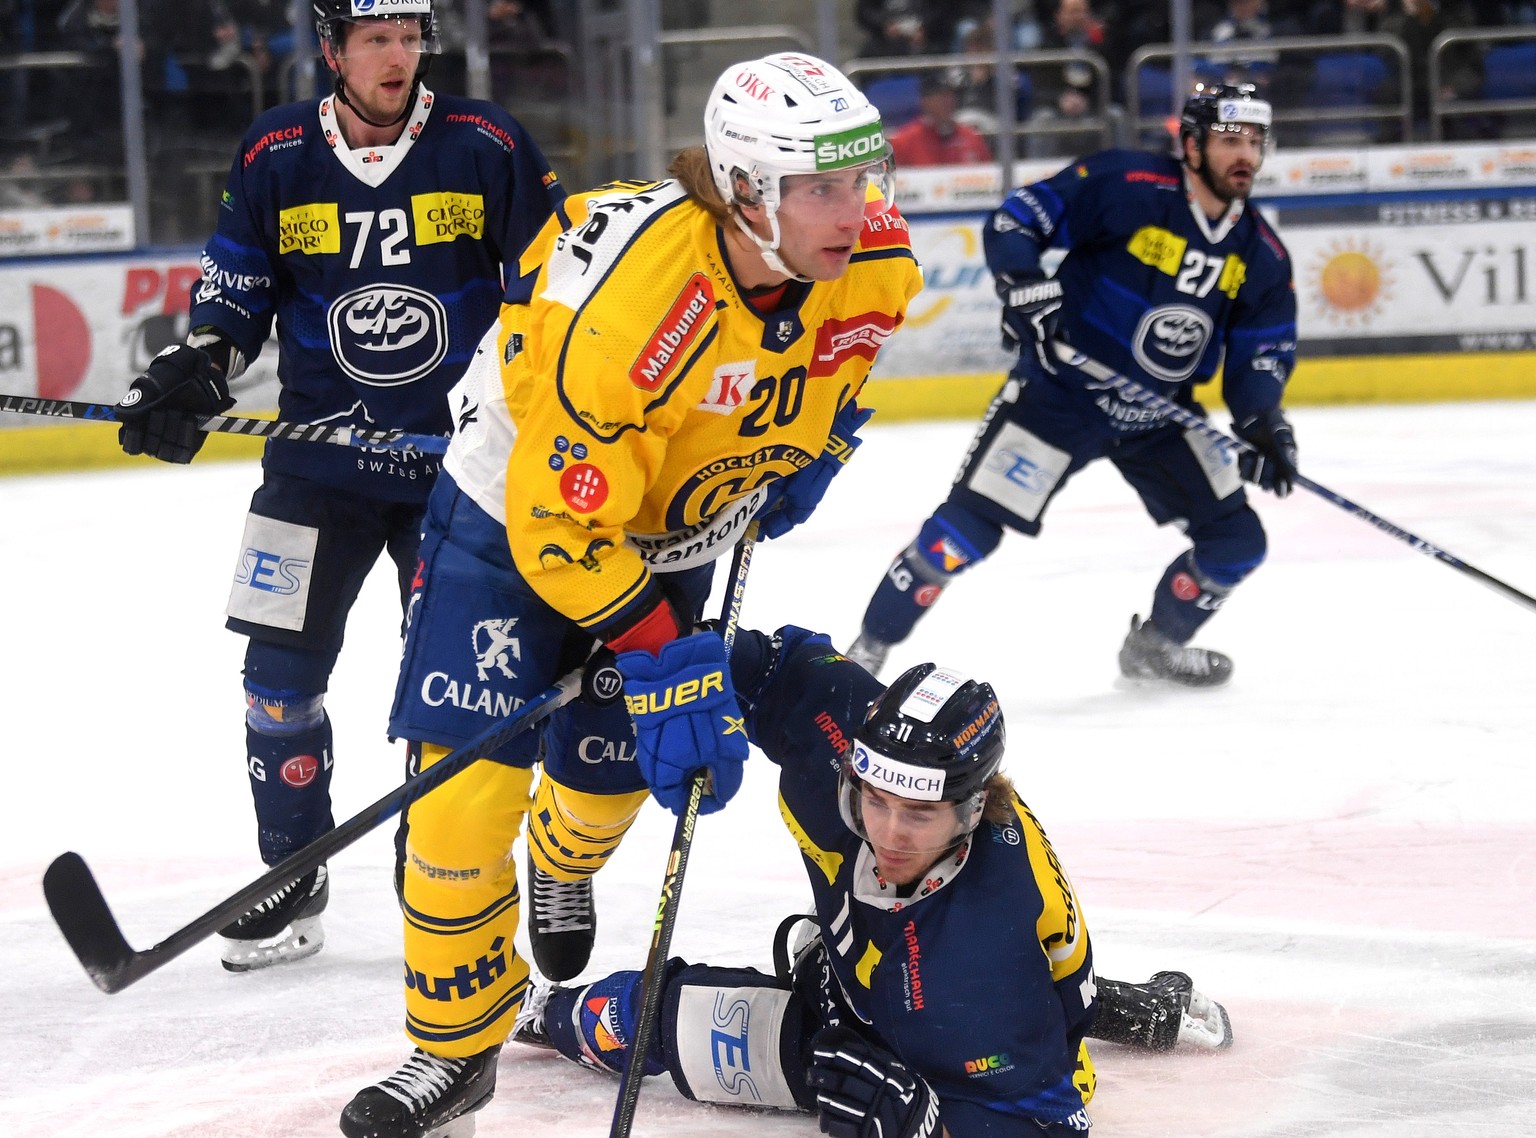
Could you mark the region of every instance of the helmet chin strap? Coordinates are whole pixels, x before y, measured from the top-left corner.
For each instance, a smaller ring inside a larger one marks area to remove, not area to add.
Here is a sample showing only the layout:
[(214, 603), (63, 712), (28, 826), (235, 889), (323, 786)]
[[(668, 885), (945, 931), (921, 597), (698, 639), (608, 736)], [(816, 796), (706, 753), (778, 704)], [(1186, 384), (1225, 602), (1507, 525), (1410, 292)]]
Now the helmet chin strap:
[(414, 78), (401, 112), (394, 118), (385, 122), (378, 122), (365, 115), (348, 96), (343, 78), (338, 71), (335, 75), (334, 92), (335, 98), (366, 124), (376, 128), (383, 129), (397, 125), (406, 119), (414, 107), (421, 80), (420, 73)]
[(767, 241), (756, 234), (739, 210), (733, 210), (733, 216), (737, 225), (748, 238), (754, 243), (763, 259), (766, 266), (771, 272), (782, 273), (794, 280), (804, 283), (813, 283), (813, 279), (799, 274), (784, 261), (777, 251), (781, 238), (776, 213), (771, 210), (767, 211), (768, 220), (773, 234), (772, 241)]

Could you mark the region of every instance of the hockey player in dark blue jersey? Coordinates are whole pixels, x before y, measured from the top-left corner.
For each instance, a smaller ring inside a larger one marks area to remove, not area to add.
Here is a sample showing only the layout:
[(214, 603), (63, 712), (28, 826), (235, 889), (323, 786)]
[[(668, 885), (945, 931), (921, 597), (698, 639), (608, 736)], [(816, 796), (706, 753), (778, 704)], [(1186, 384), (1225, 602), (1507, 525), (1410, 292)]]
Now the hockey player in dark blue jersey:
[[(118, 405), (123, 450), (186, 464), (203, 443), (196, 418), (231, 406), (229, 388), (276, 327), (281, 419), (447, 435), (451, 425), (447, 395), (498, 313), (505, 285), (519, 276), (517, 258), (564, 195), (544, 156), (518, 122), (493, 103), (432, 94), (421, 82), (437, 43), (432, 0), (314, 0), (316, 30), (336, 87), (328, 97), (277, 107), (255, 120), (236, 156), (191, 302), (189, 341), (158, 356)], [(332, 731), (323, 704), (350, 608), (381, 551), (396, 564), (403, 605), (414, 575), (424, 505), (439, 463), (436, 456), (269, 440), (263, 459), (263, 481), (252, 501), (228, 609), (228, 626), (250, 638), (244, 666), (248, 757), (261, 857), (271, 866), (331, 828)], [(319, 918), (329, 894), (323, 866), (225, 928), (224, 966), (238, 972), (308, 955), (322, 946)]]
[[(1141, 985), (1095, 979), (1090, 938), (1073, 888), (1042, 827), (1001, 771), (1005, 739), (1003, 717), (992, 687), (931, 663), (911, 668), (886, 689), (821, 636), (788, 626), (775, 635), (741, 632), (730, 664), (749, 735), (779, 767), (780, 812), (800, 849), (815, 902), (816, 935), (789, 956), (786, 921), (774, 950), (778, 975), (669, 961), (650, 1075), (668, 1072), (684, 1095), (709, 1103), (818, 1111), (824, 1131), (850, 1138), (910, 1138), (947, 1132), (953, 1138), (1062, 1135), (1086, 1132), (1095, 1076), (1085, 1036), (1167, 1051), (1179, 1042), (1213, 1049), (1229, 1046), (1233, 1035), (1224, 1008), (1196, 992), (1184, 973), (1160, 973)], [(620, 1072), (638, 1010), (638, 972), (622, 972), (570, 989), (540, 989), (512, 1039), (550, 1046), (585, 1066)]]
[[(870, 602), (850, 655), (877, 672), (892, 645), (903, 640), (954, 577), (990, 555), (1008, 528), (1034, 537), (1054, 496), (1090, 461), (1108, 457), (1137, 492), (1155, 522), (1178, 524), (1193, 544), (1163, 572), (1146, 622), (1134, 616), (1118, 660), (1125, 676), (1201, 687), (1226, 683), (1233, 669), (1229, 657), (1188, 642), (1266, 555), (1265, 533), (1240, 484), (1244, 479), (1285, 497), (1297, 473), (1295, 435), (1280, 406), (1296, 351), (1296, 309), (1290, 260), (1278, 237), (1247, 201), (1267, 144), (1272, 109), (1247, 86), (1199, 87), (1182, 108), (1179, 158), (1123, 151), (1098, 153), (1011, 194), (985, 224), (983, 245), (1003, 303), (1003, 330), (1020, 354), (964, 460), (952, 491), (887, 571)], [(1256, 449), (1239, 458), (1169, 421), (1162, 412), (1126, 400), (1102, 381), (1114, 373), (1200, 413), (1192, 390), (1219, 368), (1235, 431)], [(1054, 276), (1044, 275), (1041, 255), (1054, 248), (1066, 251)]]

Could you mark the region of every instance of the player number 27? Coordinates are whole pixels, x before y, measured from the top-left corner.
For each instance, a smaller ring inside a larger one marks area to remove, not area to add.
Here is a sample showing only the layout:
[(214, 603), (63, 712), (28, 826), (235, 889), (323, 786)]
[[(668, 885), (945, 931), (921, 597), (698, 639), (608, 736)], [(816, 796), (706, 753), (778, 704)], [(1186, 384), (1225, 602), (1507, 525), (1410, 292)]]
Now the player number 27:
[(345, 223), (359, 227), (348, 265), (355, 270), (361, 265), (376, 218), (380, 232), (381, 260), (383, 265), (401, 265), (411, 263), (410, 248), (400, 248), (409, 238), (409, 219), (404, 209), (394, 208), (379, 212), (369, 211), (348, 212), (344, 216)]
[[(1183, 261), (1183, 267), (1176, 279), (1176, 287), (1182, 292), (1200, 297), (1206, 296), (1217, 284), (1225, 261), (1220, 257), (1211, 257), (1198, 250), (1190, 249), (1186, 254)], [(1204, 279), (1200, 279), (1203, 273)]]

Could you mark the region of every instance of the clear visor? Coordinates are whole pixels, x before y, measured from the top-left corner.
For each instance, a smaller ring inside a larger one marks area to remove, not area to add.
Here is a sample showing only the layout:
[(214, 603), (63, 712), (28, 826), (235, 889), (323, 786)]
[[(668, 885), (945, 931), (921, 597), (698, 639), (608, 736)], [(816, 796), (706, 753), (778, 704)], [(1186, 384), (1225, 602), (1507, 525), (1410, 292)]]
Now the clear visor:
[(441, 50), (440, 42), (435, 32), (429, 35), (423, 35), (421, 17), (414, 15), (360, 18), (342, 21), (341, 49), (337, 58), (358, 59), (383, 56), (394, 50), (402, 50), (408, 55), (439, 54)]
[(954, 845), (973, 831), (979, 823), (985, 803), (985, 791), (979, 791), (960, 801), (928, 801), (909, 799), (878, 790), (845, 768), (839, 786), (839, 809), (845, 824), (858, 836), (875, 847), (900, 853), (937, 855)]
[(832, 221), (860, 212), (867, 217), (882, 215), (894, 206), (895, 188), (894, 165), (888, 152), (879, 159), (859, 165), (814, 173), (785, 175), (781, 178), (779, 188), (779, 210), (812, 221)]

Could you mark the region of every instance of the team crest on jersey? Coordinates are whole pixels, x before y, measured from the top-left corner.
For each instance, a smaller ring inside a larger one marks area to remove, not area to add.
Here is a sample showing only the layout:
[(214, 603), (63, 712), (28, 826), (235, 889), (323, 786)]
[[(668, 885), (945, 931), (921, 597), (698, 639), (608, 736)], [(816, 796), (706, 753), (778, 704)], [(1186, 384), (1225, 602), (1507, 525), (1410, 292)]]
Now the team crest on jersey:
[(755, 360), (746, 360), (721, 365), (715, 369), (710, 389), (703, 400), (698, 404), (698, 409), (722, 415), (732, 414), (742, 406), (755, 383)]
[(845, 320), (829, 319), (818, 327), (816, 345), (808, 371), (809, 379), (832, 375), (850, 358), (859, 357), (872, 362), (885, 341), (893, 334), (898, 322), (895, 317), (881, 312), (868, 312)]
[(1175, 304), (1155, 307), (1143, 315), (1133, 336), (1133, 355), (1137, 362), (1148, 374), (1169, 382), (1183, 382), (1194, 372), (1212, 337), (1213, 321), (1209, 314), (1191, 306)]
[(346, 294), (333, 303), (327, 316), (333, 355), (345, 374), (358, 382), (372, 386), (398, 386), (415, 382), (430, 373), (442, 360), (448, 348), (447, 313), (441, 301), (431, 293), (406, 285), (369, 285)]
[(675, 372), (690, 348), (699, 340), (708, 322), (707, 318), (714, 305), (715, 297), (709, 280), (702, 272), (695, 272), (689, 279), (631, 367), (629, 375), (634, 385), (647, 392), (657, 392)]

